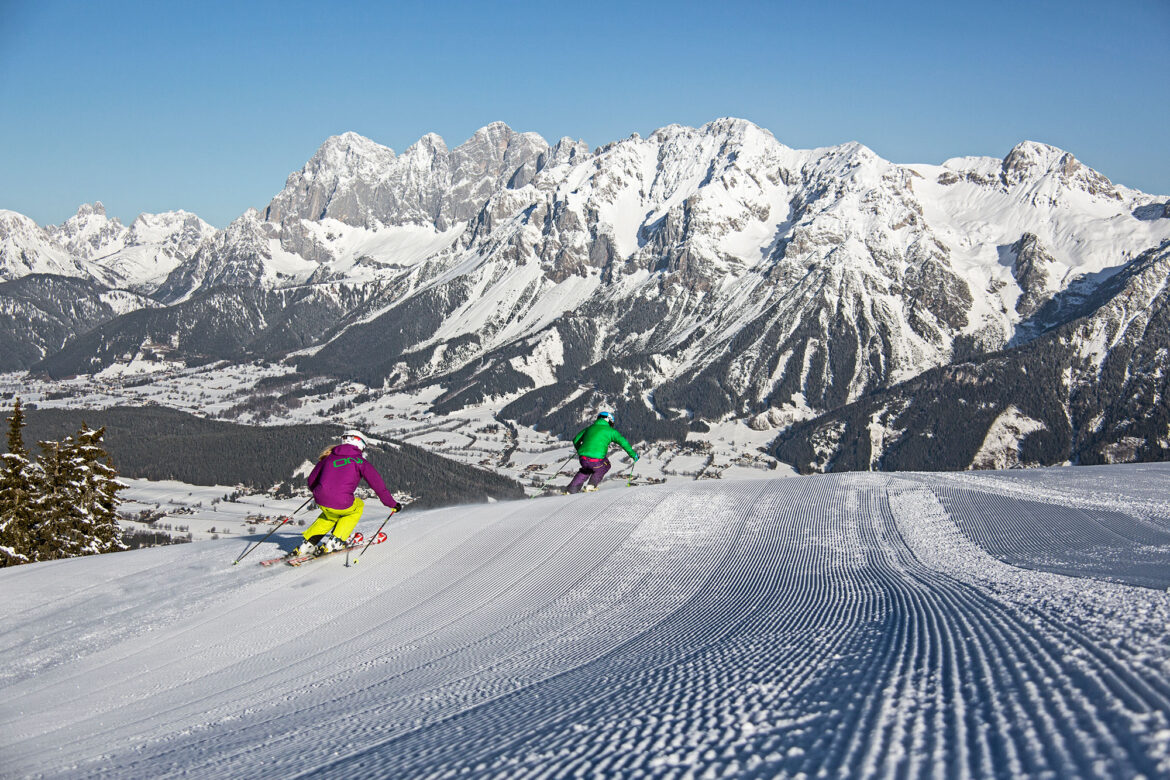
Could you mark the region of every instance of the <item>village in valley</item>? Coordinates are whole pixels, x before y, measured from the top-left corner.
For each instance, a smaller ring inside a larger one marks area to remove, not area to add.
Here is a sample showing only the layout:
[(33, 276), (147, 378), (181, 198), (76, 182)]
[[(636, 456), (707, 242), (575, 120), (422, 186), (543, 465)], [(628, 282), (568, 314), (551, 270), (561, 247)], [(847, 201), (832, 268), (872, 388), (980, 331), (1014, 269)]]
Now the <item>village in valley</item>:
[[(268, 426), (328, 422), (364, 429), (374, 440), (405, 442), (446, 458), (517, 480), (530, 497), (542, 496), (550, 486), (564, 486), (576, 470), (572, 445), (549, 434), (499, 419), (494, 410), (504, 402), (488, 403), (447, 415), (435, 415), (428, 408), (441, 389), (434, 387), (418, 394), (386, 392), (351, 382), (336, 383), (324, 377), (306, 377), (279, 363), (211, 364), (193, 368), (159, 359), (159, 353), (138, 354), (100, 373), (53, 381), (20, 373), (0, 374), (0, 401), (8, 405), (18, 395), (28, 409), (95, 409), (162, 406), (233, 423)], [(264, 490), (240, 485), (195, 485), (172, 480), (126, 478), (119, 515), (129, 543), (185, 542), (265, 533), (302, 505), (304, 491), (296, 492), (297, 481), (307, 475), (316, 453), (306, 452), (303, 467), (285, 483)], [(707, 434), (690, 434), (685, 442), (635, 443), (642, 456), (635, 467), (621, 451), (611, 457), (615, 465), (605, 489), (679, 481), (756, 478), (794, 474), (793, 470), (763, 452), (776, 431), (756, 431), (739, 420), (713, 426)], [(304, 510), (290, 522), (304, 524), (312, 516)]]

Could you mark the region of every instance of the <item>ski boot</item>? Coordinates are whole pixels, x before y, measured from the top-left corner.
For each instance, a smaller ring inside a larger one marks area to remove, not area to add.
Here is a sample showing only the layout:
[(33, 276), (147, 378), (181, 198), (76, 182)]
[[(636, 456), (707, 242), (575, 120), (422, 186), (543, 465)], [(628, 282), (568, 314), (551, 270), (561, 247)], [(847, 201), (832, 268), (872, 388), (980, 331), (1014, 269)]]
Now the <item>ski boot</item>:
[(598, 486), (590, 484), (583, 487), (583, 492), (595, 492), (598, 490)]
[(345, 543), (341, 540), (331, 534), (325, 534), (318, 543), (316, 547), (316, 554), (321, 555), (345, 549)]
[(299, 557), (307, 555), (316, 554), (317, 546), (307, 540), (305, 540), (297, 547), (292, 550), (286, 557), (291, 558)]

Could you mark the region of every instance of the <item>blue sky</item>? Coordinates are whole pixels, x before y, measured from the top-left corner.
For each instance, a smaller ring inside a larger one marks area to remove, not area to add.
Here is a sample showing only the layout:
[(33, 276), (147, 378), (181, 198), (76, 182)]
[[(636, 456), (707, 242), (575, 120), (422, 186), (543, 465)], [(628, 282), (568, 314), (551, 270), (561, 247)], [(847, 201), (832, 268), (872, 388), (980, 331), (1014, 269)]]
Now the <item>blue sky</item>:
[(936, 163), (956, 155), (1004, 156), (1016, 142), (1027, 138), (1060, 146), (1120, 184), (1170, 195), (1170, 88), (1170, 0), (967, 2), (600, 2), (574, 4), (511, 2), (77, 2), (0, 0), (0, 206), (26, 214), (42, 224), (62, 222), (82, 203), (100, 200), (126, 223), (139, 213), (184, 208), (221, 227), (251, 206), (263, 207), (327, 137), (350, 129), (401, 152), (426, 132), (438, 132), (453, 147), (493, 120), (555, 140), (567, 135), (595, 146), (672, 123), (697, 126), (724, 115), (746, 118), (772, 131), (781, 142), (800, 149), (858, 140), (892, 161)]

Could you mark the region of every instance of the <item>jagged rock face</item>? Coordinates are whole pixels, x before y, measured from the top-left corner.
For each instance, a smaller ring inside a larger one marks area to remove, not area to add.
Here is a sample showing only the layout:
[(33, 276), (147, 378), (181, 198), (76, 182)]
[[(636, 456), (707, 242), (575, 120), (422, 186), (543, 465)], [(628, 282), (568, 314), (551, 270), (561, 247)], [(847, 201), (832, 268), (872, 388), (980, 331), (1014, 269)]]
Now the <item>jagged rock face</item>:
[(451, 151), (437, 134), (427, 135), (397, 158), (392, 150), (350, 132), (328, 140), (302, 170), (290, 176), (283, 191), (268, 206), (264, 219), (278, 224), (292, 217), (313, 221), (330, 218), (349, 225), (365, 227), (380, 225), (434, 225), (440, 232), (476, 216), (490, 195), (503, 187), (523, 187), (529, 183), (549, 149), (541, 138), (532, 133), (516, 133), (501, 122), (483, 128), (464, 144)]
[(53, 227), (49, 231), (56, 241), (74, 255), (84, 260), (92, 260), (119, 250), (124, 246), (127, 229), (119, 220), (108, 218), (102, 202), (82, 205), (74, 216), (65, 221), (62, 225)]
[[(354, 133), (347, 133), (327, 140), (301, 171), (290, 175), (283, 190), (269, 205), (265, 213), (265, 220), (280, 222), (290, 217), (311, 220), (318, 220), (330, 216), (348, 224), (365, 225), (366, 214), (358, 207), (356, 189), (364, 193), (375, 188), (387, 169), (391, 168), (396, 160), (393, 150), (379, 145)], [(334, 202), (334, 193), (339, 191), (343, 194)]]
[(1003, 162), (1001, 176), (1005, 185), (1009, 187), (1042, 177), (1046, 174), (1054, 174), (1059, 183), (1071, 189), (1079, 189), (1094, 195), (1120, 200), (1121, 196), (1107, 178), (1077, 161), (1073, 155), (1048, 145), (1031, 142), (1023, 142), (1012, 149)]
[(1015, 257), (1012, 267), (1012, 274), (1020, 288), (1021, 294), (1014, 309), (1025, 319), (1033, 314), (1051, 297), (1050, 287), (1051, 277), (1050, 268), (1055, 265), (1055, 259), (1045, 250), (1038, 237), (1031, 233), (1027, 233), (1011, 247)]

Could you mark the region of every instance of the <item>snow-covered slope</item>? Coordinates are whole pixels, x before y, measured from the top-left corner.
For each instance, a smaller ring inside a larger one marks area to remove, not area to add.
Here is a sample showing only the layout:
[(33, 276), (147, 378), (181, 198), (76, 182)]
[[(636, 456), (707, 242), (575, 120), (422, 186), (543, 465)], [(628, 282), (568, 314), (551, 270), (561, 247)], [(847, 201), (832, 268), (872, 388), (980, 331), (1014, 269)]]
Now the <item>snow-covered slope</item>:
[[(1170, 594), (1170, 504), (1162, 488), (1170, 473), (1160, 465), (969, 475), (851, 475), (630, 490), (405, 514), (389, 527), (390, 539), (347, 569), (339, 555), (296, 570), (229, 563), (244, 549), (239, 539), (3, 569), (0, 754), (7, 775), (35, 777), (443, 777), (654, 776), (659, 777), (936, 776), (1162, 776), (1170, 771)], [(255, 559), (292, 546), (289, 537), (262, 546)]]

